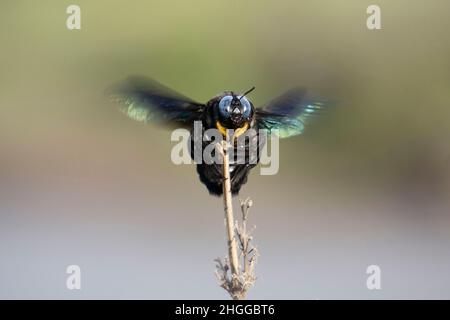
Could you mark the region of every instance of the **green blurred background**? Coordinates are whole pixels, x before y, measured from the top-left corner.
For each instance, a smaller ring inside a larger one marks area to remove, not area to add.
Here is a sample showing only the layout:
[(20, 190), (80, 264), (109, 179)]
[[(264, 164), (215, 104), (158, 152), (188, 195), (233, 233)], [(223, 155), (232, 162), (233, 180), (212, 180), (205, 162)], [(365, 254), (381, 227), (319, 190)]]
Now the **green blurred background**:
[[(0, 7), (0, 298), (227, 298), (226, 293), (215, 284), (213, 259), (226, 254), (221, 200), (208, 195), (192, 166), (174, 166), (170, 160), (170, 131), (128, 120), (106, 101), (102, 93), (107, 86), (132, 74), (150, 76), (202, 103), (223, 90), (241, 91), (256, 85), (250, 99), (258, 106), (293, 86), (305, 86), (312, 94), (338, 103), (302, 136), (281, 141), (279, 174), (261, 177), (255, 169), (241, 195), (251, 196), (255, 204), (250, 222), (259, 226), (254, 237), (262, 255), (257, 267), (258, 281), (248, 297), (252, 298), (450, 298), (449, 255), (450, 125), (450, 3), (446, 0), (417, 0), (375, 1), (381, 8), (382, 30), (371, 31), (366, 28), (366, 9), (373, 1), (252, 0), (88, 1), (4, 1)], [(67, 291), (65, 267), (77, 263), (82, 268), (82, 291)], [(382, 291), (367, 291), (365, 269), (372, 263), (382, 267)], [(66, 9), (71, 3), (81, 6), (81, 30), (66, 29)]]

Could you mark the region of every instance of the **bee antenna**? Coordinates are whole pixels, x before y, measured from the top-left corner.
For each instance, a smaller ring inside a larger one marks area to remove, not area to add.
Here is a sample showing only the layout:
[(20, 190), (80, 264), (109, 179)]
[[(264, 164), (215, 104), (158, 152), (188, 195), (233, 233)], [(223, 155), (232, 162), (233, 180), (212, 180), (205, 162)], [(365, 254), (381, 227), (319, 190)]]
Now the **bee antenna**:
[(241, 96), (239, 99), (240, 100), (245, 96), (250, 93), (254, 90), (255, 90), (255, 86), (254, 86), (242, 95)]

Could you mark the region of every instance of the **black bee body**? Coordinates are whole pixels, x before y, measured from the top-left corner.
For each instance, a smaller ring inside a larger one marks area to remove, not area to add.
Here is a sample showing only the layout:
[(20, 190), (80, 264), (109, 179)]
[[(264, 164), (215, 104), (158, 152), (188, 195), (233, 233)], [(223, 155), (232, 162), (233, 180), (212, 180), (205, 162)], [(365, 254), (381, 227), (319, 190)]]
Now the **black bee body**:
[[(211, 195), (222, 195), (223, 167), (221, 163), (213, 162), (197, 162), (194, 152), (195, 139), (202, 139), (201, 145), (202, 153), (211, 142), (203, 138), (207, 129), (216, 129), (233, 145), (234, 157), (230, 158), (231, 189), (234, 195), (238, 194), (243, 184), (247, 182), (248, 175), (251, 169), (256, 166), (260, 159), (260, 151), (265, 142), (265, 136), (260, 134), (261, 129), (270, 134), (275, 134), (281, 138), (302, 134), (312, 115), (318, 113), (325, 105), (321, 102), (312, 102), (304, 99), (304, 91), (300, 89), (293, 89), (278, 97), (262, 108), (257, 108), (244, 96), (255, 88), (240, 95), (227, 91), (211, 99), (205, 104), (196, 102), (150, 79), (141, 77), (130, 77), (128, 80), (110, 88), (108, 92), (110, 96), (121, 104), (122, 111), (135, 120), (147, 123), (157, 121), (188, 129), (191, 133), (190, 143), (191, 156), (197, 164), (197, 171), (201, 182), (205, 184)], [(198, 136), (195, 132), (195, 122), (202, 122), (202, 134)], [(245, 155), (244, 159), (238, 157), (240, 150)], [(229, 133), (230, 129), (234, 132), (230, 140)], [(243, 139), (243, 143), (238, 140)]]
[[(254, 135), (248, 135), (247, 139), (243, 139), (241, 144), (236, 141), (233, 144), (233, 152), (230, 153), (234, 155), (230, 160), (230, 167), (231, 191), (233, 195), (237, 195), (242, 187), (247, 181), (250, 170), (257, 165), (260, 159), (259, 149), (255, 148), (256, 153), (252, 154), (252, 145), (261, 148), (264, 146), (265, 141), (264, 137), (258, 134), (255, 116), (254, 107), (250, 102), (251, 109), (250, 116), (244, 123), (249, 127), (245, 130), (254, 129)], [(196, 165), (198, 174), (201, 182), (206, 186), (210, 194), (220, 196), (223, 192), (223, 165), (219, 163), (214, 163), (208, 164), (203, 161)], [(232, 96), (233, 92), (226, 92), (215, 97), (208, 102), (201, 118), (202, 124), (202, 132), (201, 136), (204, 137), (205, 133), (208, 129), (217, 129), (217, 122), (221, 123), (224, 122), (220, 117), (219, 104), (222, 99), (227, 96)], [(195, 160), (194, 151), (195, 135), (191, 131), (190, 142), (191, 159)], [(231, 121), (226, 129), (232, 129), (235, 131), (243, 126), (244, 122), (233, 124)], [(207, 146), (211, 144), (211, 140), (202, 138), (202, 154)], [(243, 149), (244, 163), (239, 163), (238, 156), (239, 149)]]
[[(203, 163), (201, 164), (197, 164), (197, 172), (199, 176), (200, 180), (207, 188), (210, 194), (219, 196), (222, 195), (223, 189), (223, 183), (222, 185), (223, 178), (222, 169), (222, 165), (216, 164), (207, 164)], [(238, 164), (240, 165), (230, 166), (231, 189), (232, 195), (237, 195), (239, 192), (243, 184), (247, 183), (247, 178), (250, 171), (257, 164)]]

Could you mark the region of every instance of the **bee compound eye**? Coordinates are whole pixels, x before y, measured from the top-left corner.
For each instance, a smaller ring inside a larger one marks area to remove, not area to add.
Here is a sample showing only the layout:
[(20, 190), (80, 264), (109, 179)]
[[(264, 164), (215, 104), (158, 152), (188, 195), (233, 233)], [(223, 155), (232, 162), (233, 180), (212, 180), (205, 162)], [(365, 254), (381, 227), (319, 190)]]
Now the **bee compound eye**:
[(249, 117), (251, 112), (251, 105), (247, 98), (246, 97), (242, 97), (240, 101), (242, 105), (243, 109), (243, 114), (245, 117)]
[(232, 96), (226, 96), (222, 98), (219, 103), (219, 111), (223, 116), (227, 117), (230, 115), (231, 109), (231, 105), (233, 98)]

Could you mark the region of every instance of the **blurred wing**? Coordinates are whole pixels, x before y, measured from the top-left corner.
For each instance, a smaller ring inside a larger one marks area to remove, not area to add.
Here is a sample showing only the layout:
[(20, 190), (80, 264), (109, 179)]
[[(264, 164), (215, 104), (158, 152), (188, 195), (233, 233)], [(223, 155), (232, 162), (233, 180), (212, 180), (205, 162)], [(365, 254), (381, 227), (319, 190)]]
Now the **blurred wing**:
[(297, 135), (302, 134), (312, 118), (316, 115), (322, 112), (325, 105), (323, 102), (315, 101), (317, 102), (305, 100), (305, 90), (296, 88), (289, 91), (269, 103), (266, 107), (256, 110), (257, 121), (259, 129), (265, 129), (272, 133), (277, 130), (277, 135), (281, 138), (285, 138)]
[(196, 120), (200, 120), (205, 105), (196, 102), (172, 90), (149, 78), (134, 76), (108, 89), (107, 93), (113, 101), (118, 102), (121, 110), (132, 119), (146, 123), (151, 121), (176, 124), (176, 125), (189, 126)]

